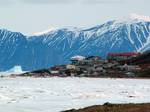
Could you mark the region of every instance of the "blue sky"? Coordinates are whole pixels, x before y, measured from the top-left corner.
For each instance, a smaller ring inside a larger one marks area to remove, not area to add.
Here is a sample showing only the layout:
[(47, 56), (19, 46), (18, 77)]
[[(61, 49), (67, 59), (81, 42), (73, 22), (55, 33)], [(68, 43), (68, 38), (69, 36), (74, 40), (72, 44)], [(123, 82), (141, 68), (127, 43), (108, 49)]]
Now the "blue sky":
[(73, 26), (78, 27), (89, 27), (100, 24), (109, 20), (112, 20), (129, 16), (130, 14), (135, 13), (141, 15), (150, 16), (150, 0), (0, 0), (0, 28), (3, 28), (8, 29), (12, 31), (19, 31), (27, 35), (31, 35), (35, 33), (36, 32), (38, 32), (53, 28)]

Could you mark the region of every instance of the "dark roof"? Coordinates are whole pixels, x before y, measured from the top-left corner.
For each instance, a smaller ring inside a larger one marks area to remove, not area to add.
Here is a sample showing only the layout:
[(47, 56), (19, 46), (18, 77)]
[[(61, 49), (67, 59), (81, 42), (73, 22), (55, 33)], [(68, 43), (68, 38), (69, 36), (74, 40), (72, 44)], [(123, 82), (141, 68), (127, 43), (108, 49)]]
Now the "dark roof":
[(101, 59), (101, 57), (99, 56), (89, 56), (85, 58), (88, 60), (91, 59)]
[(108, 53), (108, 56), (139, 56), (140, 54), (141, 53), (133, 52), (123, 52), (121, 53)]

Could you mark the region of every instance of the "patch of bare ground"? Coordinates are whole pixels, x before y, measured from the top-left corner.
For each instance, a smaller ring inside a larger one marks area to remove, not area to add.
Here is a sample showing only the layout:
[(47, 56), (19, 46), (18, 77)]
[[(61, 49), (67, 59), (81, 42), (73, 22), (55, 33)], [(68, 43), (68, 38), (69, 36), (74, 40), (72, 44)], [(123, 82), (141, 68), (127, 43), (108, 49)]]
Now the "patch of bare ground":
[(64, 111), (62, 112), (150, 112), (150, 103), (140, 104), (114, 104), (106, 103), (103, 105), (97, 105), (89, 107), (88, 107), (81, 109), (75, 110), (75, 109)]

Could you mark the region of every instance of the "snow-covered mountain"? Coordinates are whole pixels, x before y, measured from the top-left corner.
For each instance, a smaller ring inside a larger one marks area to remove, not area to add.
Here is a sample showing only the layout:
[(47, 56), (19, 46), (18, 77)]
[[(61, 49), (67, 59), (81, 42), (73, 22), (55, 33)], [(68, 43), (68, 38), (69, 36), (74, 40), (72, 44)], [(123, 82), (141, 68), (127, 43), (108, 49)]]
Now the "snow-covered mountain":
[(110, 21), (105, 23), (101, 25), (98, 25), (94, 27), (86, 29), (81, 29), (74, 27), (64, 28), (58, 29), (54, 29), (48, 32), (38, 33), (32, 36), (26, 36), (20, 33), (16, 32), (12, 32), (2, 29), (0, 31), (0, 70), (7, 70), (11, 68), (16, 65), (21, 65), (24, 71), (34, 70), (49, 67), (56, 64), (61, 64), (68, 63), (71, 56), (78, 55), (99, 55), (105, 57), (108, 52), (134, 51), (144, 51), (150, 49), (150, 22), (146, 17), (146, 20), (144, 16), (140, 18), (139, 16), (132, 16), (132, 18), (128, 19)]

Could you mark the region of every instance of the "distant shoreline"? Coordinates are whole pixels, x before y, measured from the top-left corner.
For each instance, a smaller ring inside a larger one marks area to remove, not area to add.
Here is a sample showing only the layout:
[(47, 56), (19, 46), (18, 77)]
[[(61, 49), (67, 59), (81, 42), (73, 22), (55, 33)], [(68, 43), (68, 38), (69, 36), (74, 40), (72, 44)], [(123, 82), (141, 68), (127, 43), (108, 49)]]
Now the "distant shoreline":
[(131, 79), (135, 80), (138, 79), (142, 80), (143, 78), (143, 80), (148, 79), (149, 81), (150, 77), (76, 77), (78, 76), (74, 77), (68, 76), (64, 77), (54, 76), (48, 76), (44, 77), (40, 76), (42, 77), (30, 76), (0, 76), (0, 78), (83, 78), (96, 79), (127, 79), (125, 80)]

